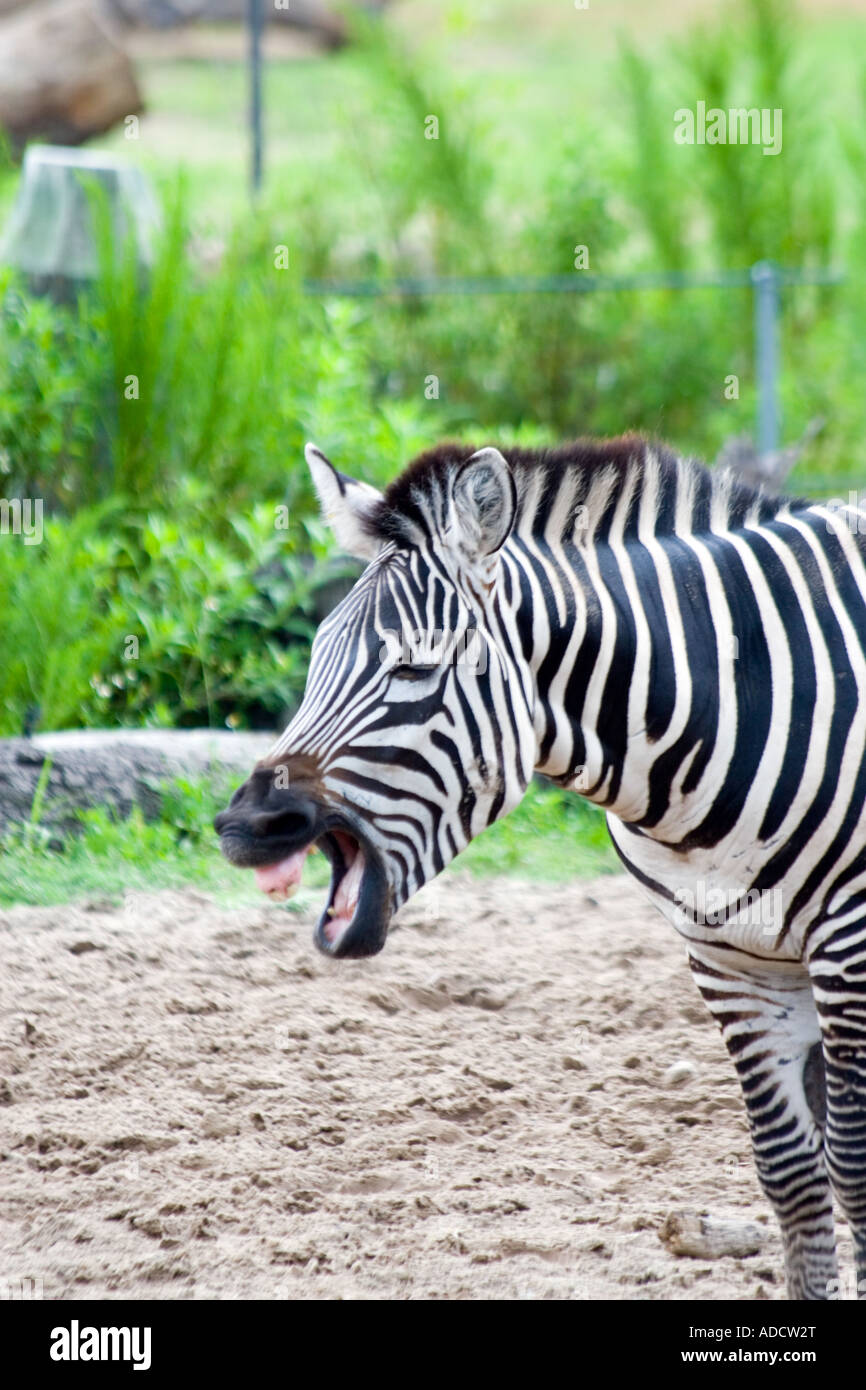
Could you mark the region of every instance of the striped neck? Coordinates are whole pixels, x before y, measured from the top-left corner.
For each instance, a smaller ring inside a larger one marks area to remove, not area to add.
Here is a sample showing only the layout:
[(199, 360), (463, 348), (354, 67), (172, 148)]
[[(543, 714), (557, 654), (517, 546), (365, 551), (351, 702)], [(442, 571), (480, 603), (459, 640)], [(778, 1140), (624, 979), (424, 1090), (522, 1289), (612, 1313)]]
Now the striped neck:
[[(737, 661), (737, 648), (745, 644), (763, 660), (763, 618), (750, 593), (741, 552), (745, 536), (806, 505), (771, 498), (674, 455), (645, 448), (624, 459), (518, 470), (518, 519), (503, 553), (502, 609), (510, 611), (535, 682), (536, 768), (652, 834), (666, 835), (679, 809), (696, 800), (712, 802), (722, 788), (710, 766), (722, 704), (733, 713), (743, 700), (744, 683), (756, 675)], [(743, 593), (742, 601), (723, 596), (726, 585)]]

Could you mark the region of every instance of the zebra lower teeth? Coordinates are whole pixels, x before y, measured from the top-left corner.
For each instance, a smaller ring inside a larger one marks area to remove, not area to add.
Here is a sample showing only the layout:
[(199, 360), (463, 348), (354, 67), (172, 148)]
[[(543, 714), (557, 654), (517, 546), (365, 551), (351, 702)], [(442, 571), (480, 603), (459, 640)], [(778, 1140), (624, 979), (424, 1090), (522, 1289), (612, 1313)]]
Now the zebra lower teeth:
[(268, 890), (268, 897), (273, 901), (286, 901), (292, 898), (298, 890), (298, 884), (290, 884), (283, 887), (274, 887)]

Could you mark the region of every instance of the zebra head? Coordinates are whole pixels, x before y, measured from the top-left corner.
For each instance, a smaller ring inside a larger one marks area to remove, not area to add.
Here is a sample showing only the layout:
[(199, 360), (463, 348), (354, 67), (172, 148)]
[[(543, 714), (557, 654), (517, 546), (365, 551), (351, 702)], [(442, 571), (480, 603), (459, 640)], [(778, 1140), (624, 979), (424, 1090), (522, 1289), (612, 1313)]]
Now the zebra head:
[(335, 957), (364, 956), (381, 950), (392, 914), (483, 830), (519, 803), (531, 775), (535, 754), (530, 677), (516, 629), (517, 588), (507, 570), (504, 548), (515, 518), (516, 488), (510, 468), (498, 450), (441, 446), (418, 460), (383, 493), (340, 473), (310, 444), (305, 453), (324, 512), (342, 549), (370, 562), (352, 590), (321, 625), (314, 640), (303, 702), (284, 733), (215, 821), (224, 855), (235, 865), (255, 868), (258, 886), (275, 898), (286, 898), (298, 887), (306, 854), (317, 843), (331, 861), (331, 889), (314, 937), (321, 950)]

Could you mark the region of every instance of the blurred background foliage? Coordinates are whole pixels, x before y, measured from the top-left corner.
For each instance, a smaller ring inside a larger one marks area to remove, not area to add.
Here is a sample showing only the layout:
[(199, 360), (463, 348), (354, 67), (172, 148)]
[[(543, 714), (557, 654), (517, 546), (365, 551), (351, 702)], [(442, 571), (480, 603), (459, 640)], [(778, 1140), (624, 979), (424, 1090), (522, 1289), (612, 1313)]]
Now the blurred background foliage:
[[(388, 279), (403, 275), (573, 275), (575, 246), (588, 246), (591, 272), (740, 268), (768, 258), (790, 267), (843, 267), (844, 285), (784, 291), (782, 399), (786, 440), (796, 439), (816, 415), (826, 422), (791, 485), (831, 494), (862, 484), (866, 301), (866, 13), (794, 12), (787, 0), (739, 0), (689, 26), (678, 6), (632, 6), (626, 37), (569, 5), (503, 3), (491, 6), (398, 5), (380, 22), (358, 22), (354, 43), (337, 54), (267, 67), (268, 178), (263, 198), (250, 210), (243, 131), (246, 98), (243, 62), (146, 61), (141, 74), (150, 106), (136, 146), (117, 135), (102, 143), (140, 161), (157, 184), (166, 214), (161, 246), (146, 280), (123, 249), (104, 243), (100, 280), (72, 306), (55, 307), (0, 270), (0, 493), (44, 498), (46, 539), (36, 547), (7, 536), (0, 547), (0, 734), (81, 724), (277, 726), (300, 698), (311, 631), (345, 574), (318, 522), (301, 450), (311, 437), (346, 471), (382, 484), (418, 450), (445, 436), (540, 443), (580, 434), (643, 430), (710, 460), (728, 436), (753, 429), (752, 297), (750, 290), (356, 298), (306, 292), (307, 279)], [(783, 153), (767, 158), (758, 147), (675, 145), (672, 112), (702, 100), (721, 107), (766, 106), (783, 109)], [(8, 209), (19, 173), (9, 164), (0, 179), (0, 211)], [(738, 401), (722, 394), (730, 373), (741, 381)], [(439, 140), (423, 138), (428, 115), (439, 118)], [(138, 399), (125, 398), (129, 375), (139, 378)], [(288, 247), (288, 270), (275, 266), (279, 246)], [(424, 395), (434, 375), (439, 397)]]

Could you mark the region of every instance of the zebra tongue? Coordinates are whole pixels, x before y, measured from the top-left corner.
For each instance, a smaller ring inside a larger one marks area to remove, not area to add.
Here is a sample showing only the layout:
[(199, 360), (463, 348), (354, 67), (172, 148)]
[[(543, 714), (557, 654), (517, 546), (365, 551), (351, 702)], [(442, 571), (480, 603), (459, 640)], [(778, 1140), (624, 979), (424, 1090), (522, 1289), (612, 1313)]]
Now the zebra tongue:
[(258, 867), (255, 871), (256, 886), (273, 900), (282, 902), (293, 896), (300, 884), (304, 863), (311, 847), (307, 847), (273, 864)]

